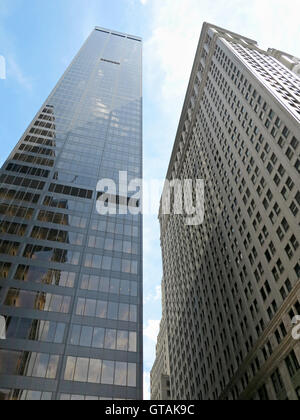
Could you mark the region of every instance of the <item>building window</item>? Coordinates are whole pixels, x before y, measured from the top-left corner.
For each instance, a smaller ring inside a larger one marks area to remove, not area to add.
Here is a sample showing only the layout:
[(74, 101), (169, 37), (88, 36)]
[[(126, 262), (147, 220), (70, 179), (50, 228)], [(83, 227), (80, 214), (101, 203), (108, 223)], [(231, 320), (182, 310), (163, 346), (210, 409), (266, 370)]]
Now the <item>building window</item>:
[(271, 378), (274, 388), (276, 394), (282, 393), (280, 392), (284, 390), (284, 385), (278, 368), (272, 375)]
[(294, 349), (285, 360), (287, 368), (292, 379), (294, 377), (296, 373), (300, 370), (300, 366), (296, 355), (294, 351)]
[(288, 128), (288, 127), (285, 126), (282, 132), (283, 136), (286, 138), (288, 138), (290, 132)]
[(267, 390), (266, 385), (264, 385), (258, 390), (258, 394), (261, 401), (265, 401), (270, 399), (269, 398)]
[(293, 137), (291, 143), (292, 148), (296, 151), (297, 148), (299, 144), (298, 138), (297, 140), (296, 137)]

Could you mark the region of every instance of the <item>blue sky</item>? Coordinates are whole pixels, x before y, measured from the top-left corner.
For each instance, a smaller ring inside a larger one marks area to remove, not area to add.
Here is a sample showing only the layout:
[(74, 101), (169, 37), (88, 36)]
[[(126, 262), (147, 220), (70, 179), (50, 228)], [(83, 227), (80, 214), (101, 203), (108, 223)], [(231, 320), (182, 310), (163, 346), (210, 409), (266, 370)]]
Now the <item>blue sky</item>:
[[(31, 120), (93, 28), (97, 25), (140, 36), (144, 38), (144, 173), (146, 179), (163, 179), (166, 173), (195, 52), (202, 24), (205, 20), (258, 40), (262, 48), (273, 47), (300, 57), (300, 28), (299, 22), (300, 0), (100, 0), (53, 0), (46, 2), (38, 0), (0, 0), (0, 55), (5, 57), (7, 68), (6, 80), (0, 80), (0, 164), (1, 166)], [(146, 216), (144, 232), (144, 314), (145, 332), (144, 336), (145, 354), (145, 398), (149, 397), (149, 373), (155, 356), (155, 344), (161, 313), (160, 285), (162, 274), (159, 235), (159, 227), (156, 216)]]

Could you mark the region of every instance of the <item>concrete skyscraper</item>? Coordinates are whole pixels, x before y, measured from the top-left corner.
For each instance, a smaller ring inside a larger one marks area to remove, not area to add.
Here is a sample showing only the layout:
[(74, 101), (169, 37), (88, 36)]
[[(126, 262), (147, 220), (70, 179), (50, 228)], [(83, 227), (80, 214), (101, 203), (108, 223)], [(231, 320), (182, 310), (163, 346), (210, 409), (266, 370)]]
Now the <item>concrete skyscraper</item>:
[(162, 319), (160, 325), (160, 329), (159, 334), (157, 340), (156, 353), (157, 351), (157, 357), (151, 372), (151, 400), (169, 400), (171, 396), (170, 383), (170, 374), (169, 357), (168, 334), (166, 318), (166, 309), (164, 292), (165, 288), (164, 285), (164, 281), (162, 281)]
[[(80, 51), (41, 108), (0, 171), (0, 315), (6, 320), (6, 339), (0, 341), (0, 399), (32, 400), (45, 399), (142, 399), (143, 380), (142, 337), (142, 216), (132, 214), (98, 215), (96, 201), (102, 199), (104, 191), (96, 191), (98, 180), (111, 179), (118, 185), (119, 171), (127, 171), (128, 181), (142, 177), (142, 40), (136, 37), (96, 27)], [(131, 204), (129, 197), (117, 192), (113, 200), (127, 209)]]
[[(161, 239), (163, 261), (165, 314), (162, 326), (167, 332), (167, 354), (161, 355), (165, 350), (165, 346), (158, 346), (157, 360), (152, 373), (155, 380), (156, 365), (161, 358), (167, 358), (172, 399), (205, 400), (230, 399), (293, 400), (300, 399), (300, 343), (293, 331), (300, 311), (300, 258), (299, 237), (300, 197), (299, 182), (300, 164), (299, 151), (300, 129), (300, 60), (277, 50), (264, 51), (252, 40), (210, 24), (204, 24), (184, 104), (166, 180), (205, 179), (205, 212), (204, 223), (198, 226), (187, 226), (182, 215), (167, 215), (160, 211)], [(154, 391), (158, 383), (153, 383)]]

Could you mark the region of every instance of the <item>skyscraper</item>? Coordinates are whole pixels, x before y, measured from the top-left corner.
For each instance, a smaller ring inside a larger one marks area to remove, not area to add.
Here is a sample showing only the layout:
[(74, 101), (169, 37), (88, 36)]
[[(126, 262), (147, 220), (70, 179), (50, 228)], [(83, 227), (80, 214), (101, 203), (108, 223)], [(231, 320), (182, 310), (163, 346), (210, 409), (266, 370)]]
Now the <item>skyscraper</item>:
[(159, 401), (169, 400), (171, 396), (170, 383), (170, 373), (168, 348), (168, 334), (166, 318), (166, 309), (164, 291), (164, 281), (162, 281), (162, 319), (160, 325), (160, 329), (159, 334), (157, 340), (157, 344), (156, 349), (157, 357), (151, 371), (151, 400), (161, 400)]
[(295, 400), (300, 398), (300, 343), (294, 330), (300, 310), (300, 285), (299, 216), (300, 202), (299, 179), (300, 166), (299, 151), (300, 95), (299, 59), (276, 50), (264, 51), (252, 40), (218, 27), (205, 23), (203, 28), (184, 104), (166, 180), (205, 179), (205, 212), (204, 223), (198, 226), (186, 226), (184, 215), (164, 215), (161, 207), (160, 216), (164, 279), (165, 312), (170, 372), (171, 399), (248, 399)]
[[(102, 179), (111, 179), (118, 185), (119, 171), (127, 172), (128, 182), (142, 176), (142, 42), (140, 38), (96, 27), (84, 45), (37, 114), (0, 171), (0, 255), (0, 315), (6, 319), (6, 340), (0, 340), (0, 399), (142, 399), (142, 355), (142, 216), (132, 214), (100, 215), (97, 210), (97, 200), (102, 200), (104, 191), (97, 191), (97, 182)], [(127, 210), (131, 204), (130, 197), (118, 193), (111, 199)]]

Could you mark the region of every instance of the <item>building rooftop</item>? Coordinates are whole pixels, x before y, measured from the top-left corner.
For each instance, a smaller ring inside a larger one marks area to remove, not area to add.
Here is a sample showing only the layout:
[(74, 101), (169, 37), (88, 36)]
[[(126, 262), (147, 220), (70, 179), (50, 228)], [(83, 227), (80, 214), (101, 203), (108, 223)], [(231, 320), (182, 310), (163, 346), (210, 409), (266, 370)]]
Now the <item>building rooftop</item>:
[(95, 30), (107, 33), (110, 33), (114, 35), (131, 39), (142, 42), (142, 38), (134, 35), (132, 35), (125, 33), (120, 32), (97, 26), (96, 25)]

